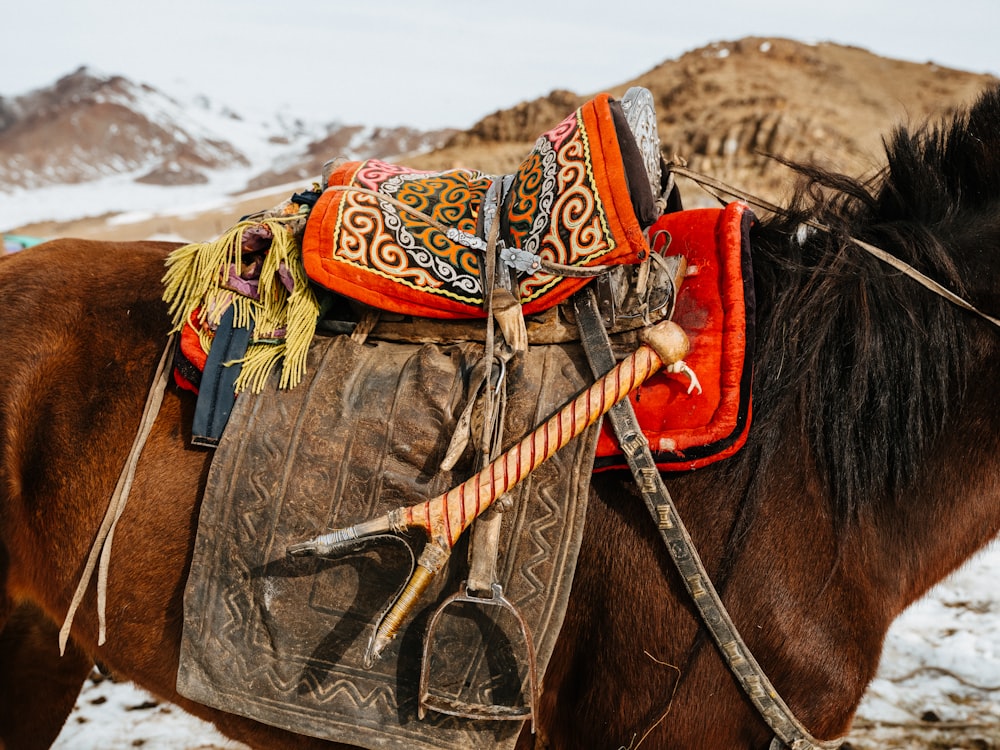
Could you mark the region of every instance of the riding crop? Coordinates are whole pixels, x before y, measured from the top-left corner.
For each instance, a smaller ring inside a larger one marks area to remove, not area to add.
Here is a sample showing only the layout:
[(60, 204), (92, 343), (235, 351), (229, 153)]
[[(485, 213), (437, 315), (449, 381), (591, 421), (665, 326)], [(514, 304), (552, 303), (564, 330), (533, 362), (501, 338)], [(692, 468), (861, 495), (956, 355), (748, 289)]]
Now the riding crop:
[(688, 337), (678, 325), (670, 321), (663, 321), (642, 331), (640, 347), (519, 442), (471, 478), (443, 494), (421, 503), (397, 508), (380, 517), (343, 528), (287, 547), (288, 554), (295, 556), (328, 556), (342, 554), (357, 547), (358, 540), (376, 535), (401, 534), (408, 529), (423, 529), (428, 539), (407, 584), (378, 624), (366, 656), (368, 664), (377, 659), (397, 634), (403, 622), (434, 577), (445, 566), (455, 542), (477, 517), (537, 467), (596, 421), (663, 366), (670, 372), (685, 373), (691, 380), (689, 391), (700, 386), (694, 374), (682, 360), (689, 350)]

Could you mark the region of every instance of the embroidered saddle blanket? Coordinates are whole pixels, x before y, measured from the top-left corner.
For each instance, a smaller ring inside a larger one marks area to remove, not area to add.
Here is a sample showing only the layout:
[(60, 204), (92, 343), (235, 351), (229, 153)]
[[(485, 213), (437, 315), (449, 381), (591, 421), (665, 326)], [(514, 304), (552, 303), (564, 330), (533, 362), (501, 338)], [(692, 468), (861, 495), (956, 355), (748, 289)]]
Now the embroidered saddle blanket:
[[(689, 270), (678, 292), (673, 318), (688, 334), (693, 349), (686, 359), (701, 381), (702, 393), (687, 393), (682, 382), (662, 374), (655, 375), (630, 398), (661, 470), (690, 470), (735, 453), (744, 444), (752, 415), (751, 389), (754, 309), (753, 282), (748, 232), (755, 217), (744, 204), (734, 203), (719, 209), (695, 209), (665, 214), (649, 230), (656, 253), (669, 235), (671, 252), (684, 256)], [(193, 326), (184, 326), (175, 378), (181, 386), (197, 391), (208, 356), (203, 346), (204, 337)], [(596, 469), (625, 468), (624, 458), (609, 427), (604, 427), (597, 444)], [(537, 323), (529, 316), (529, 330), (549, 323)], [(371, 335), (381, 337), (384, 326), (376, 326)], [(439, 340), (448, 335), (441, 329)]]
[[(433, 318), (476, 318), (485, 316), (481, 256), (496, 222), (497, 237), (506, 251), (530, 264), (533, 257), (570, 267), (638, 263), (650, 252), (644, 230), (656, 218), (653, 193), (643, 157), (620, 104), (603, 94), (590, 101), (538, 138), (532, 151), (514, 174), (495, 178), (474, 170), (458, 169), (442, 172), (422, 172), (375, 160), (345, 163), (333, 170), (310, 216), (303, 241), (303, 260), (309, 277), (324, 287), (382, 310)], [(566, 299), (590, 279), (567, 278), (540, 270), (520, 278), (517, 291), (525, 314), (531, 315)]]

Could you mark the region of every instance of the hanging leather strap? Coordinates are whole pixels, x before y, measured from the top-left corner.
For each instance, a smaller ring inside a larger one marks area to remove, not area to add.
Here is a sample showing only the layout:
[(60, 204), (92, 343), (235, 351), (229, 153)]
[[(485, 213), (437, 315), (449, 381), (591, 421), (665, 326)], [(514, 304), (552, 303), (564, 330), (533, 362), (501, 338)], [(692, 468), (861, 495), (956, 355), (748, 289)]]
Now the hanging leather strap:
[(110, 557), (115, 530), (127, 503), (138, 463), (147, 439), (156, 420), (170, 376), (170, 365), (176, 334), (170, 334), (158, 364), (155, 376), (145, 404), (138, 431), (109, 503), (107, 510), (90, 552), (59, 634), (60, 655), (64, 654), (75, 615), (94, 572), (98, 567), (97, 604), (99, 627), (98, 645), (102, 645), (106, 638), (106, 607), (107, 581)]
[[(909, 264), (879, 247), (849, 235), (845, 238), (888, 265), (903, 273), (929, 290), (959, 307), (972, 313), (1000, 328), (1000, 319), (987, 314), (979, 309), (950, 289), (919, 271)], [(777, 215), (788, 216), (788, 211), (751, 193), (729, 185), (708, 175), (688, 169), (681, 164), (671, 162), (667, 167), (670, 173), (689, 178), (723, 203), (725, 203), (719, 192), (730, 195), (755, 207), (763, 209)], [(833, 233), (829, 226), (809, 218), (801, 223), (823, 233)]]
[[(708, 574), (666, 488), (630, 401), (626, 397), (608, 412), (608, 417), (644, 500), (672, 560), (706, 627), (731, 671), (762, 717), (774, 732), (778, 743), (770, 747), (775, 750), (783, 745), (793, 750), (832, 750), (841, 746), (839, 741), (825, 742), (813, 738), (780, 697), (738, 632)], [(598, 309), (596, 297), (588, 286), (574, 296), (574, 306), (585, 352), (595, 377), (601, 377), (615, 365), (613, 350)]]

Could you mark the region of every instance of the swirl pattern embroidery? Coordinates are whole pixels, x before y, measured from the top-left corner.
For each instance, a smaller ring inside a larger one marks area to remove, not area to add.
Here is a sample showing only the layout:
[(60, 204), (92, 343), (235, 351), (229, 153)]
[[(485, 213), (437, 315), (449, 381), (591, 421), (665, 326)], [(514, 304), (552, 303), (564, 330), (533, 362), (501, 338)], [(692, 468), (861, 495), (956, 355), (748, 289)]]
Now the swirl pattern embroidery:
[[(547, 260), (566, 265), (585, 265), (614, 250), (616, 243), (608, 229), (604, 209), (594, 180), (590, 149), (586, 132), (578, 118), (578, 114), (574, 114), (555, 129), (540, 138), (533, 153), (542, 155), (542, 162), (551, 153), (554, 184), (550, 194), (543, 188), (538, 193), (544, 197), (539, 203), (540, 214), (544, 214), (548, 220), (545, 235), (536, 238), (530, 235), (524, 239), (525, 250), (531, 242), (531, 250)], [(521, 301), (536, 299), (560, 282), (560, 277), (544, 273), (539, 273), (520, 280)], [(559, 148), (555, 149), (548, 138), (558, 138)], [(567, 121), (576, 125), (571, 134), (567, 133)]]
[[(502, 242), (558, 264), (577, 266), (637, 261), (644, 246), (641, 231), (627, 201), (614, 198), (628, 189), (607, 95), (588, 102), (538, 139), (531, 152), (514, 173), (497, 177), (464, 168), (430, 173), (375, 160), (344, 163), (328, 177), (330, 186), (358, 186), (367, 192), (343, 191), (324, 193), (316, 207), (322, 223), (307, 226), (307, 252), (314, 278), (335, 291), (399, 312), (441, 317), (479, 317), (483, 314), (482, 261), (482, 249), (487, 226), (498, 226)], [(521, 301), (529, 313), (541, 310), (579, 289), (580, 281), (540, 272), (516, 280)]]
[[(380, 201), (369, 195), (347, 192), (341, 204), (341, 240), (334, 254), (340, 260), (369, 269), (405, 285), (442, 294), (477, 306), (482, 304), (482, 288), (479, 276), (479, 258), (474, 250), (451, 241), (439, 229), (412, 213), (388, 201)], [(374, 160), (365, 163), (355, 176), (356, 184), (392, 197), (449, 227), (453, 226), (469, 233), (475, 233), (481, 199), (491, 182), (490, 178), (476, 171), (458, 170), (441, 173), (422, 172)]]

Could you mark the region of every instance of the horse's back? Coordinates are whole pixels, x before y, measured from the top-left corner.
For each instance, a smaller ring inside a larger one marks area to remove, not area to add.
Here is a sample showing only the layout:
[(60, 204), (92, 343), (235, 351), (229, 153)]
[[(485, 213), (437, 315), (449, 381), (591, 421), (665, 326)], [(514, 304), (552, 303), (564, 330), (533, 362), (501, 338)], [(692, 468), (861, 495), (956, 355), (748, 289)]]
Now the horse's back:
[[(0, 316), (23, 315), (29, 311), (44, 315), (45, 320), (55, 320), (63, 311), (119, 304), (130, 300), (157, 303), (161, 295), (161, 284), (166, 256), (177, 243), (159, 242), (107, 242), (77, 239), (60, 239), (47, 242), (19, 252), (0, 257)], [(28, 307), (19, 308), (15, 301)]]
[(108, 243), (59, 239), (0, 259), (0, 623), (0, 747), (45, 747), (53, 740), (94, 660), (71, 639), (67, 654), (60, 658), (56, 631), (66, 612), (67, 592), (72, 592), (125, 451), (169, 323), (159, 292), (164, 260), (172, 245), (165, 243)]

